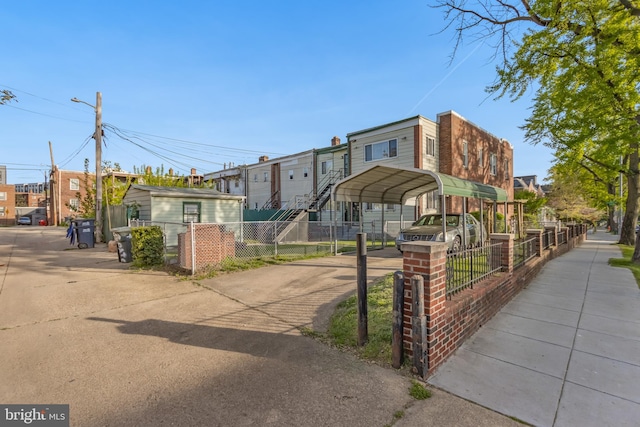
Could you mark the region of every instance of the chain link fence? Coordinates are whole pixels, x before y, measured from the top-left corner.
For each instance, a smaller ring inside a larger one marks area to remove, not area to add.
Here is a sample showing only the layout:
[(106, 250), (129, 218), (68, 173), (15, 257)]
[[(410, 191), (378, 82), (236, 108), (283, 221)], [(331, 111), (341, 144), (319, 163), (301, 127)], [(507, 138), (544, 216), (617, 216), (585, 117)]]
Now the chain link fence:
[[(356, 236), (361, 231), (359, 222), (339, 222), (335, 224), (330, 222), (302, 221), (262, 221), (236, 222), (209, 224), (205, 223), (179, 223), (132, 220), (131, 227), (146, 226), (158, 226), (162, 229), (164, 237), (164, 255), (166, 264), (177, 264), (183, 268), (194, 271), (207, 267), (219, 265), (227, 259), (249, 260), (254, 258), (277, 257), (300, 257), (332, 254), (336, 252), (347, 252), (356, 250)], [(367, 244), (370, 249), (383, 248), (383, 238), (385, 245), (393, 245), (400, 227), (399, 223), (385, 222), (384, 228), (380, 220), (362, 224), (362, 230), (367, 235)]]

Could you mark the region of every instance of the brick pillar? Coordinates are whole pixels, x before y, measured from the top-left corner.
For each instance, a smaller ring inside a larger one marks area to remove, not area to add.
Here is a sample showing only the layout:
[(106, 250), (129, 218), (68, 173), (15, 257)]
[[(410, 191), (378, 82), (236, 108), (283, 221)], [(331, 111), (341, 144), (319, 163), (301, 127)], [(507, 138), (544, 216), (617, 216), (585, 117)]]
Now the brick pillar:
[(427, 323), (427, 341), (428, 353), (426, 366), (428, 373), (443, 360), (443, 341), (445, 337), (444, 327), (446, 307), (446, 263), (447, 247), (445, 243), (427, 242), (417, 242), (402, 244), (403, 256), (403, 269), (405, 280), (404, 284), (405, 294), (405, 306), (403, 320), (403, 339), (408, 356), (413, 354), (411, 315), (412, 299), (410, 278), (414, 275), (421, 275), (424, 280), (424, 306)]
[(513, 271), (514, 266), (513, 261), (514, 243), (515, 235), (506, 233), (491, 233), (490, 236), (490, 241), (491, 245), (500, 243), (501, 247), (500, 264), (505, 272), (511, 275)]
[(545, 230), (539, 229), (527, 229), (526, 232), (527, 238), (534, 237), (535, 239), (536, 254), (539, 258), (542, 254), (542, 250), (543, 244), (542, 238), (543, 232)]

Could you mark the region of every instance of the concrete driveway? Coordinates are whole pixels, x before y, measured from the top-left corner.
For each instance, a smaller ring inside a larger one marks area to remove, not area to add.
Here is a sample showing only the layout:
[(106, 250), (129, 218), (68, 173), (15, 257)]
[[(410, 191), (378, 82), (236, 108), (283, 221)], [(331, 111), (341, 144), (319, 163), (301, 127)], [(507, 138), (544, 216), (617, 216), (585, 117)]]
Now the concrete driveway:
[[(106, 252), (106, 245), (80, 250), (66, 242), (63, 228), (40, 227), (0, 228), (0, 404), (70, 404), (71, 426), (236, 426), (240, 425), (353, 426), (380, 426), (394, 424), (394, 413), (406, 413), (401, 425), (516, 425), (513, 421), (440, 391), (429, 401), (416, 403), (408, 394), (411, 379), (391, 370), (368, 364), (299, 333), (302, 326), (324, 331), (335, 304), (355, 289), (355, 257), (341, 256), (268, 267), (196, 282), (174, 278), (163, 273), (128, 271), (129, 264), (118, 263), (116, 254)], [(370, 280), (401, 268), (401, 260), (395, 250), (371, 252), (368, 263)]]

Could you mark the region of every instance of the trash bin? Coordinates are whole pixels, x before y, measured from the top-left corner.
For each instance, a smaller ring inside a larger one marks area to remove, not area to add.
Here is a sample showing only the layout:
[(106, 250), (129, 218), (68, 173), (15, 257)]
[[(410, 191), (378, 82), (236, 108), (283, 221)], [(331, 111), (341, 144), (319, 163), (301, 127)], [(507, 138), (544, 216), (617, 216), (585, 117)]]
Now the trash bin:
[(78, 244), (78, 248), (83, 249), (89, 248), (89, 247), (93, 248), (95, 245), (94, 235), (95, 229), (95, 219), (90, 219), (81, 218), (73, 220), (73, 226), (76, 236)]
[(132, 262), (132, 245), (131, 240), (132, 236), (130, 227), (119, 227), (110, 230), (113, 234), (113, 235), (116, 242), (119, 262), (127, 263)]

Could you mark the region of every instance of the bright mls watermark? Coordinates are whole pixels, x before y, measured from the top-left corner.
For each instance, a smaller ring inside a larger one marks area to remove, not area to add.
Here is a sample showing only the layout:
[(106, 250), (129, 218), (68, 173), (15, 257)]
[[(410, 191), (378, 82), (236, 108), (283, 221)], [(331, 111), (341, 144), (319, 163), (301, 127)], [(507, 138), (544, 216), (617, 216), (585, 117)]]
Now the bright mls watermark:
[(0, 427), (20, 426), (29, 425), (41, 427), (69, 427), (69, 405), (61, 404), (48, 405), (12, 404), (0, 404)]

